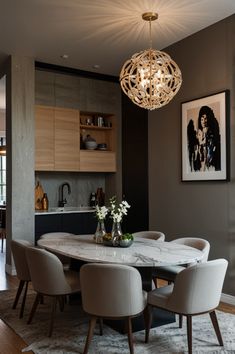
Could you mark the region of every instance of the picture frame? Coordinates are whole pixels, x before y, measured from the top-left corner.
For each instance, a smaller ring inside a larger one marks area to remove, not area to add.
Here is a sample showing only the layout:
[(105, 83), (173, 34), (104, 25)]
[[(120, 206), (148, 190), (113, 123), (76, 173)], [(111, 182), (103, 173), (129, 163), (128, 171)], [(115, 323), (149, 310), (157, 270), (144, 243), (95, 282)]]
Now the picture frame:
[(228, 114), (229, 110), (229, 91), (226, 90), (221, 92), (182, 103), (181, 105), (182, 123), (182, 181), (209, 181), (217, 180), (224, 181), (229, 179), (229, 151), (228, 136), (229, 118)]

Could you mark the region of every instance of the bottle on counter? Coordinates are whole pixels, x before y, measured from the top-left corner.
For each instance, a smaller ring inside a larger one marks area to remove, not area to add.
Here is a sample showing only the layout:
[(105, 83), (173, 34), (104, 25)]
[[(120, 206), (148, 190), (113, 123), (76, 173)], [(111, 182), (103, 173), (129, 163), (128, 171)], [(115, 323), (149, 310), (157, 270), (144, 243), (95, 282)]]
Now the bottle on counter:
[(102, 188), (97, 188), (96, 196), (97, 204), (100, 206), (104, 206), (105, 204), (105, 193), (104, 193)]
[(96, 199), (96, 195), (93, 191), (93, 193), (91, 193), (90, 198), (90, 207), (95, 207), (96, 205), (96, 201), (97, 203)]
[(42, 210), (48, 210), (49, 204), (48, 198), (46, 193), (44, 193), (43, 196), (41, 203), (42, 203)]

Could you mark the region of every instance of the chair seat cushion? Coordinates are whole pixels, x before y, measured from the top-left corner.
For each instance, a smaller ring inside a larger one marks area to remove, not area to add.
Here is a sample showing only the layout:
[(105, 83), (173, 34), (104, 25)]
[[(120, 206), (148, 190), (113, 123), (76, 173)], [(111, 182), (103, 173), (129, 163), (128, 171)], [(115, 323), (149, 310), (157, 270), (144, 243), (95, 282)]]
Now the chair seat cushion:
[(172, 293), (174, 285), (172, 284), (170, 285), (161, 287), (153, 290), (148, 293), (148, 304), (158, 307), (165, 308), (167, 307), (167, 304), (168, 300)]

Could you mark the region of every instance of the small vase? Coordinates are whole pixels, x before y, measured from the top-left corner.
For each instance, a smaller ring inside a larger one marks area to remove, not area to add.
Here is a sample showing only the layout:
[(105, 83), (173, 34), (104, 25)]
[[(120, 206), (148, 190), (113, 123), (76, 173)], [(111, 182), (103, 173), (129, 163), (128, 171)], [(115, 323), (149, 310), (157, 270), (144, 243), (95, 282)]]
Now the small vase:
[(119, 246), (119, 242), (121, 238), (122, 234), (121, 223), (119, 222), (113, 222), (111, 234), (112, 238), (112, 242), (113, 246)]
[(106, 233), (105, 224), (104, 226), (104, 221), (98, 221), (98, 222), (95, 234), (94, 235), (94, 239), (96, 243), (103, 243), (103, 237)]

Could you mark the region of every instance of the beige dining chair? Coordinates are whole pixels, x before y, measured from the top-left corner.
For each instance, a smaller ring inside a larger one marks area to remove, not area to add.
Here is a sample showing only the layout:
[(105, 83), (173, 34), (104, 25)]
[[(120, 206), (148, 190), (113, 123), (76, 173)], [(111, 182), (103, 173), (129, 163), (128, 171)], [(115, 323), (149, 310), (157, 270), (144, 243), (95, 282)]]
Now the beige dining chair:
[(165, 236), (164, 233), (163, 233), (159, 231), (139, 231), (141, 232), (136, 232), (132, 234), (135, 240), (136, 237), (138, 237), (152, 239), (159, 241), (163, 241), (165, 240)]
[(13, 257), (16, 270), (17, 278), (20, 280), (19, 284), (15, 299), (13, 305), (12, 309), (16, 309), (19, 299), (24, 287), (25, 287), (22, 301), (20, 311), (19, 317), (22, 318), (23, 316), (28, 289), (28, 285), (31, 280), (30, 272), (29, 269), (26, 256), (26, 249), (33, 246), (29, 241), (25, 240), (12, 240), (11, 243), (11, 249)]
[[(172, 241), (171, 242), (192, 247), (202, 251), (203, 255), (201, 261), (202, 262), (206, 262), (208, 259), (208, 257), (210, 249), (210, 243), (206, 240), (201, 238), (191, 237), (186, 237), (184, 238), (179, 238)], [(186, 268), (186, 266), (176, 265), (174, 266), (170, 266), (156, 267), (154, 270), (154, 274), (153, 274), (155, 286), (158, 287), (157, 280), (158, 279), (160, 279), (168, 281), (168, 283), (174, 282), (176, 275)]]
[(156, 307), (182, 315), (187, 317), (187, 322), (188, 352), (192, 354), (192, 316), (209, 313), (213, 325), (220, 345), (223, 346), (223, 342), (218, 323), (215, 310), (219, 304), (224, 280), (228, 263), (225, 259), (218, 259), (208, 262), (195, 264), (181, 271), (175, 278), (175, 283), (167, 286), (152, 290), (148, 294), (148, 323), (146, 327), (146, 333), (145, 342), (147, 343), (149, 339), (149, 334), (151, 326), (151, 315), (152, 307)]
[(91, 316), (86, 342), (83, 354), (88, 353), (89, 346), (93, 335), (93, 331), (96, 324), (97, 319), (109, 318), (112, 319), (125, 319), (128, 330), (128, 338), (130, 353), (134, 353), (133, 345), (131, 317), (141, 315), (146, 306), (147, 297), (147, 293), (142, 290), (142, 284), (141, 277), (138, 271), (134, 268), (126, 265), (110, 264), (91, 263), (82, 266), (80, 272), (81, 289), (83, 310)]
[[(74, 234), (65, 232), (51, 232), (49, 233), (41, 234), (40, 239), (46, 240), (50, 240), (51, 242), (59, 240), (68, 238), (70, 236), (74, 236)], [(60, 260), (62, 262), (64, 269), (69, 269), (70, 267), (70, 258), (64, 255), (54, 252), (53, 252)]]
[(30, 271), (33, 287), (37, 294), (27, 323), (30, 324), (33, 318), (39, 303), (46, 296), (53, 297), (51, 313), (51, 319), (49, 329), (49, 337), (52, 335), (54, 318), (57, 302), (59, 302), (60, 308), (63, 309), (65, 296), (79, 292), (80, 292), (80, 287), (79, 274), (70, 270), (64, 271), (62, 263), (56, 255), (42, 249), (36, 248), (27, 248), (26, 254)]

